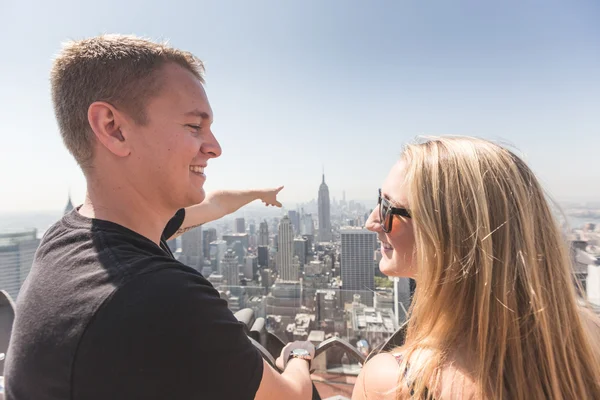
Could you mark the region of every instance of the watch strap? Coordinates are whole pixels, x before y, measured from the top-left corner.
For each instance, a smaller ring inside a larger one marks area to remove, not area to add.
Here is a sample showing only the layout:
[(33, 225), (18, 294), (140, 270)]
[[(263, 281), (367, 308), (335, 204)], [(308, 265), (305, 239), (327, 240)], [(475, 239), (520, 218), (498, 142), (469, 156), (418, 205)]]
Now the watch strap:
[(304, 355), (294, 354), (292, 351), (289, 356), (287, 361), (289, 362), (292, 359), (301, 359), (307, 361), (309, 366), (309, 372), (312, 373), (314, 372), (314, 369), (312, 369), (311, 370), (313, 357), (310, 355)]

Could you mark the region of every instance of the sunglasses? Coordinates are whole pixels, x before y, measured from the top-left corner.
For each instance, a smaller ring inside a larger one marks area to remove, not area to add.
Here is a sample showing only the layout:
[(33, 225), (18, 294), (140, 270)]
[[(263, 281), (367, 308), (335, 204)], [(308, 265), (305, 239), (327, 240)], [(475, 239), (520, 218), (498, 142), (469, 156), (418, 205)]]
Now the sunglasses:
[(379, 189), (379, 195), (378, 199), (379, 213), (380, 223), (384, 232), (387, 233), (391, 232), (393, 219), (392, 216), (396, 215), (408, 218), (411, 218), (410, 212), (405, 208), (393, 207), (389, 200), (381, 195), (381, 189)]

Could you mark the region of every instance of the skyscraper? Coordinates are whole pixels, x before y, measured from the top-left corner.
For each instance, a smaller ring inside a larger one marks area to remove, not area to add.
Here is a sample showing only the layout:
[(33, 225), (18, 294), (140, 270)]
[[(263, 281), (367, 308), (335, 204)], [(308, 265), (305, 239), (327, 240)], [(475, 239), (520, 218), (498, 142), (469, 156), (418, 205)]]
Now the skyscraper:
[(292, 210), (288, 210), (288, 215), (292, 224), (294, 231), (295, 235), (300, 233), (300, 214), (296, 211)]
[(227, 286), (239, 286), (239, 266), (238, 257), (232, 249), (228, 249), (223, 258), (222, 263), (223, 276), (226, 282)]
[(279, 224), (278, 231), (278, 258), (277, 263), (279, 270), (280, 279), (286, 281), (298, 281), (298, 271), (294, 271), (293, 257), (294, 251), (294, 236), (291, 222), (288, 216), (284, 216)]
[(243, 218), (237, 218), (235, 219), (236, 233), (245, 233), (246, 229), (245, 224), (245, 219)]
[(244, 266), (245, 265), (243, 272), (245, 278), (251, 280), (257, 279), (258, 275), (258, 257), (255, 255), (250, 255), (246, 258)]
[(210, 243), (211, 243), (217, 240), (217, 232), (215, 228), (206, 228), (208, 229), (203, 229), (202, 235), (203, 247), (203, 253), (204, 257), (209, 258), (210, 252)]
[(307, 240), (304, 238), (300, 237), (295, 239), (294, 240), (294, 256), (297, 256), (299, 260), (301, 266), (304, 266), (306, 263), (306, 257), (308, 252), (307, 249)]
[(222, 267), (222, 261), (225, 254), (227, 250), (227, 242), (223, 240), (217, 240), (210, 243), (210, 258), (213, 264), (213, 270), (219, 274), (223, 274)]
[(72, 205), (71, 196), (69, 192), (68, 201), (66, 207), (65, 206), (64, 212), (63, 214), (65, 215), (72, 211), (74, 208), (73, 203)]
[(260, 223), (259, 228), (259, 238), (258, 245), (261, 246), (267, 246), (269, 245), (269, 241), (268, 222), (264, 221)]
[(37, 238), (37, 232), (34, 228), (33, 230), (5, 233), (0, 233), (0, 288), (7, 291), (15, 300), (19, 291), (32, 266), (34, 256), (40, 242)]
[(238, 263), (242, 265), (245, 261), (246, 253), (246, 249), (243, 244), (242, 241), (236, 241), (229, 246), (228, 247), (232, 249), (238, 258)]
[(332, 241), (331, 219), (330, 216), (330, 205), (329, 190), (327, 185), (325, 182), (325, 177), (323, 173), (322, 183), (319, 188), (318, 199), (319, 228), (318, 231), (318, 240), (321, 242), (328, 242)]
[(188, 266), (195, 269), (200, 272), (203, 266), (203, 253), (202, 230), (201, 226), (184, 233), (181, 238), (181, 242), (182, 252), (179, 261)]
[(258, 244), (258, 235), (256, 231), (256, 225), (253, 221), (248, 224), (249, 237), (250, 247), (255, 248), (257, 248)]
[(364, 304), (372, 306), (373, 302), (372, 294), (374, 289), (374, 251), (376, 244), (376, 233), (363, 229), (345, 229), (341, 231), (341, 268), (342, 288), (346, 295), (343, 301), (348, 301), (354, 293), (360, 294)]
[(301, 218), (301, 225), (300, 234), (303, 235), (307, 235), (314, 236), (314, 230), (315, 232), (313, 217), (312, 219), (312, 214), (304, 214)]
[(266, 246), (258, 246), (258, 265), (261, 267), (268, 268), (269, 266), (269, 256), (268, 247)]
[(301, 266), (299, 258), (296, 256), (294, 256), (292, 262), (291, 270), (290, 274), (293, 281), (299, 281), (300, 269)]

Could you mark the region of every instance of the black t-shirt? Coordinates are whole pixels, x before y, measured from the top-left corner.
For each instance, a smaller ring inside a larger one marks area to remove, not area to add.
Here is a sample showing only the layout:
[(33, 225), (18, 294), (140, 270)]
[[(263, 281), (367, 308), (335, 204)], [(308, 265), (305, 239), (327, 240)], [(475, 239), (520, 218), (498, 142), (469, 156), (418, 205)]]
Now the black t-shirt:
[(36, 254), (32, 269), (18, 297), (16, 317), (6, 361), (6, 396), (8, 400), (35, 399), (85, 400), (128, 399), (253, 399), (262, 378), (263, 366), (260, 354), (245, 336), (242, 324), (237, 321), (212, 285), (198, 272), (180, 263), (173, 258), (165, 242), (181, 225), (185, 213), (180, 212), (167, 224), (160, 247), (146, 238), (120, 225), (106, 221), (85, 218), (75, 210), (65, 216), (46, 233)]

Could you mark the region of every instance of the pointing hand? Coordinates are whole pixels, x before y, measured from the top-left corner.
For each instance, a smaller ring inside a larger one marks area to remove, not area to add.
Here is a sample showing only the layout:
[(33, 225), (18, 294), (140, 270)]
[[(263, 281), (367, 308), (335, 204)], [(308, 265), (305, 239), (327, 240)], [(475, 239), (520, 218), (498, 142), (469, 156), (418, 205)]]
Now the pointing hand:
[(280, 187), (272, 189), (266, 189), (262, 191), (259, 195), (259, 199), (267, 206), (275, 206), (281, 208), (282, 204), (277, 200), (277, 194), (285, 187), (283, 186)]

